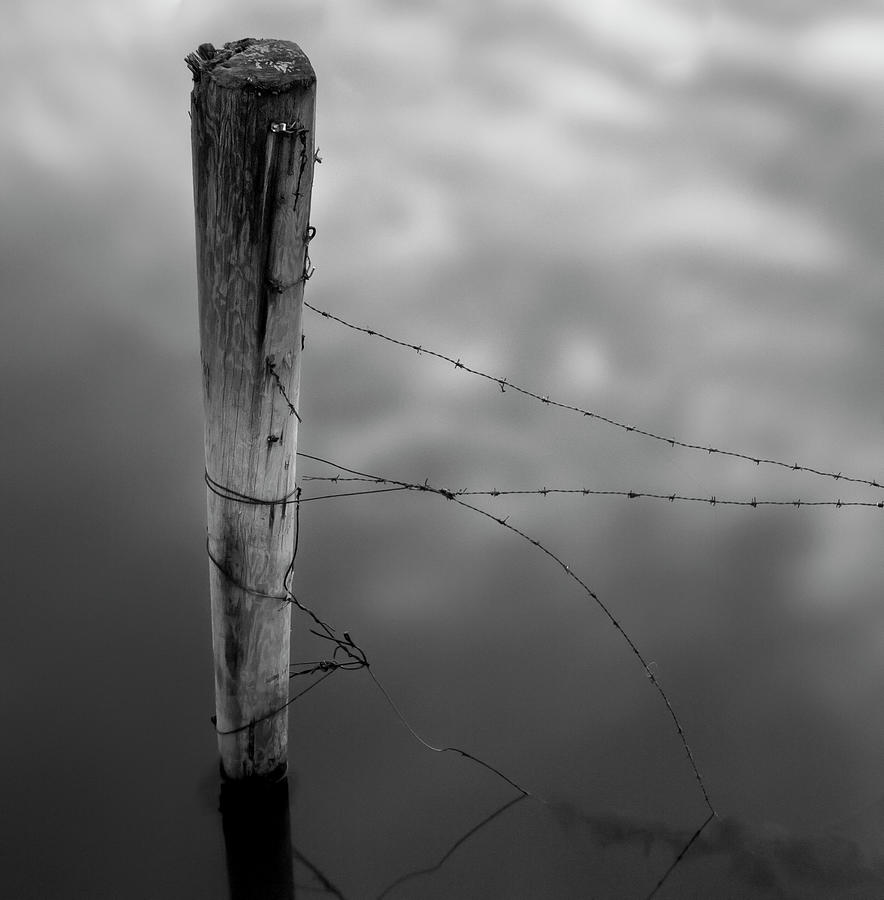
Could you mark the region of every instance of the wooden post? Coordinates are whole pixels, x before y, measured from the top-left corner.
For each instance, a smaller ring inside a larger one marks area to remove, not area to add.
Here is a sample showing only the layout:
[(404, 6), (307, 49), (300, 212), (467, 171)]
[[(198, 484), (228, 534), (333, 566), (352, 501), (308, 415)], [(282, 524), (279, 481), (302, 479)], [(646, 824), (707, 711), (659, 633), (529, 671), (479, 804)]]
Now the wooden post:
[(284, 583), (293, 554), (295, 515), (283, 501), (295, 492), (303, 292), (308, 273), (309, 212), (313, 174), (315, 78), (310, 62), (297, 45), (281, 40), (246, 39), (227, 44), (220, 51), (206, 43), (185, 59), (194, 76), (191, 107), (199, 314), (205, 421), (209, 563), (216, 693), (216, 718), (222, 775), (228, 779), (279, 779), (287, 770), (287, 714), (291, 605), (286, 599)]

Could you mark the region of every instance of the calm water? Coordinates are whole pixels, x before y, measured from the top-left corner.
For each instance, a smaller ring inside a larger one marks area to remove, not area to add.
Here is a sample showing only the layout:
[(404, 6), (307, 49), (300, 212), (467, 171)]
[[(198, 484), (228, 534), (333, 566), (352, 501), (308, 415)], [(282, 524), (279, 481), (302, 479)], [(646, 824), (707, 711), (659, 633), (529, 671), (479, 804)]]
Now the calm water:
[[(378, 676), (425, 739), (473, 752), (553, 804), (521, 800), (444, 857), (463, 835), (517, 795), (506, 783), (459, 756), (429, 753), (410, 736), (365, 673), (339, 673), (296, 703), (291, 712), (290, 855), (283, 825), (273, 835), (277, 853), (243, 876), (236, 843), (225, 852), (214, 743), (206, 567), (203, 557), (199, 406), (195, 359), (168, 363), (122, 332), (106, 332), (87, 362), (31, 378), (11, 416), (17, 464), (43, 472), (39, 491), (10, 481), (4, 488), (19, 552), (8, 561), (4, 766), (3, 873), (8, 897), (258, 897), (265, 873), (292, 870), (295, 895), (329, 884), (344, 897), (373, 897), (410, 872), (440, 867), (403, 881), (387, 897), (644, 897), (666, 870), (677, 848), (705, 818), (703, 803), (664, 708), (623, 643), (568, 580), (492, 526), (428, 495), (393, 495), (304, 505), (298, 592), (367, 648)], [(644, 559), (604, 564), (596, 580), (648, 651), (679, 711), (714, 800), (724, 809), (658, 896), (880, 897), (881, 875), (862, 854), (880, 839), (881, 804), (862, 790), (874, 777), (844, 763), (873, 756), (874, 737), (861, 746), (849, 713), (822, 715), (799, 662), (804, 643), (816, 640), (816, 653), (836, 653), (837, 640), (806, 633), (800, 642), (784, 632), (797, 626), (769, 609), (776, 600), (765, 577), (744, 562), (773, 542), (779, 553), (800, 553), (801, 520), (791, 511), (749, 520), (759, 532), (732, 534), (725, 516), (700, 510), (697, 526), (668, 508), (568, 503), (533, 498), (512, 506), (514, 518), (551, 541), (585, 547), (582, 567), (589, 573), (627, 544)], [(678, 555), (685, 536), (666, 529), (672, 517), (693, 534), (685, 558), (727, 542), (712, 573), (692, 570)], [(297, 621), (295, 658), (313, 658), (303, 621)], [(667, 607), (657, 643), (636, 610), (658, 616)], [(714, 618), (729, 604), (739, 608), (718, 637)], [(107, 380), (107, 367), (138, 373), (128, 381)], [(32, 410), (53, 407), (56, 413), (35, 424)], [(68, 458), (72, 430), (80, 443)], [(164, 410), (145, 423), (145, 409)]]
[[(345, 20), (319, 3), (261, 5), (245, 22), (233, 8), (170, 1), (124, 19), (96, 0), (76, 14), (46, 2), (12, 12), (10, 60), (41, 47), (41, 70), (8, 104), (3, 160), (2, 483), (5, 601), (1, 615), (0, 894), (13, 898), (382, 897), (401, 898), (645, 898), (707, 812), (667, 709), (623, 639), (592, 600), (547, 557), (509, 531), (440, 497), (411, 492), (304, 504), (297, 595), (366, 648), (375, 674), (425, 741), (471, 752), (547, 802), (522, 799), (492, 772), (454, 754), (430, 753), (410, 734), (365, 672), (337, 673), (291, 707), (289, 796), (257, 816), (266, 832), (219, 808), (209, 617), (185, 53), (200, 43), (262, 33), (298, 40), (312, 57), (320, 87), (311, 302), (355, 322), (437, 350), (515, 384), (666, 436), (871, 479), (881, 476), (881, 284), (881, 15), (864, 4), (645, 3), (455, 4), (443, 11), (378, 2), (355, 4)], [(570, 494), (476, 499), (557, 554), (598, 594), (648, 660), (676, 710), (717, 813), (657, 897), (874, 898), (884, 896), (884, 725), (879, 714), (884, 674), (880, 509), (757, 508)], [(880, 500), (871, 487), (673, 448), (527, 398), (309, 314), (305, 320), (301, 449), (358, 470), (455, 489), (582, 488), (741, 499)], [(295, 619), (293, 659), (316, 659), (304, 620)], [(45, 141), (47, 123), (61, 122), (66, 140)], [(326, 466), (301, 462), (301, 476), (334, 474)], [(326, 483), (304, 481), (305, 495), (328, 492)]]

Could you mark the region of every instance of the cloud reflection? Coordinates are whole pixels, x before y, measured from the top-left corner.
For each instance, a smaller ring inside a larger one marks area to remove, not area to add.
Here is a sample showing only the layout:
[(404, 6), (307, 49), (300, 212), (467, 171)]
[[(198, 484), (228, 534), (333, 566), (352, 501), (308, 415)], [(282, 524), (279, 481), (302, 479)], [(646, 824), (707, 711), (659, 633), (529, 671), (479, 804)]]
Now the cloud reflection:
[[(803, 896), (792, 892), (804, 889), (840, 891), (855, 887), (884, 885), (884, 856), (868, 861), (857, 842), (844, 837), (834, 831), (811, 837), (797, 835), (780, 826), (760, 826), (750, 825), (733, 817), (723, 817), (712, 820), (696, 839), (682, 862), (684, 867), (704, 858), (713, 858), (724, 862), (729, 874), (746, 887), (773, 891), (781, 897)], [(681, 853), (692, 833), (658, 821), (642, 820), (613, 813), (590, 815), (567, 803), (556, 803), (552, 808), (561, 826), (567, 830), (579, 825), (589, 830), (595, 843), (602, 848), (620, 845), (633, 845), (641, 848), (647, 857), (658, 844), (675, 854)]]
[[(142, 4), (34, 2), (12, 6), (1, 40), (9, 70), (28, 74), (6, 84), (2, 158), (4, 329), (0, 329), (8, 434), (3, 443), (11, 598), (3, 655), (19, 676), (42, 645), (81, 697), (100, 685), (114, 709), (130, 709), (133, 687), (104, 677), (128, 664), (150, 675), (142, 690), (189, 722), (211, 691), (202, 534), (199, 385), (187, 106), (186, 50), (252, 33), (293, 37), (308, 51), (319, 75), (318, 139), (325, 161), (317, 170), (312, 219), (318, 228), (309, 300), (348, 319), (441, 351), (541, 392), (665, 434), (840, 471), (876, 474), (882, 458), (881, 249), (881, 16), (867, 3), (604, 0), (452, 2), (252, 3), (159, 0)], [(729, 817), (710, 825), (684, 862), (718, 860), (746, 886), (841, 891), (880, 881), (881, 869), (838, 835), (812, 838), (741, 823), (754, 818), (815, 822), (844, 796), (867, 795), (880, 776), (881, 566), (874, 527), (853, 514), (662, 509), (546, 499), (493, 506), (562, 554), (615, 606), (660, 670)], [(513, 771), (561, 781), (567, 796), (580, 798), (589, 770), (600, 807), (630, 804), (630, 793), (679, 820), (693, 799), (675, 751), (649, 762), (643, 749), (665, 731), (640, 671), (559, 578), (493, 529), (396, 495), (309, 506), (303, 587), (343, 622), (355, 620), (428, 728), (453, 730), (461, 743), (511, 755)], [(564, 417), (435, 362), (349, 334), (310, 314), (304, 370), (304, 449), (400, 478), (471, 488), (555, 485), (740, 496), (831, 497), (831, 485), (661, 449)], [(678, 851), (689, 834), (657, 822), (571, 812), (598, 844)], [(67, 878), (108, 835), (76, 833), (65, 858), (35, 823), (33, 844), (14, 856)], [(44, 668), (14, 700), (22, 734), (40, 735), (59, 696)], [(67, 732), (85, 771), (106, 758), (105, 721), (79, 709)], [(8, 769), (65, 796), (69, 778), (21, 743)], [(382, 847), (384, 871), (398, 871), (418, 814), (404, 801)], [(316, 781), (338, 784), (339, 761), (324, 746), (315, 763)], [(22, 791), (7, 821), (36, 821), (43, 809)], [(156, 662), (170, 652), (189, 662), (175, 683)], [(345, 849), (347, 883), (364, 883), (364, 860)], [(366, 747), (388, 734), (384, 719), (363, 724)], [(371, 792), (363, 748), (351, 790)], [(150, 770), (149, 743), (132, 740), (133, 763)], [(83, 891), (109, 896), (95, 865)], [(389, 793), (420, 789), (397, 769)], [(213, 747), (193, 740), (192, 755), (204, 762)]]

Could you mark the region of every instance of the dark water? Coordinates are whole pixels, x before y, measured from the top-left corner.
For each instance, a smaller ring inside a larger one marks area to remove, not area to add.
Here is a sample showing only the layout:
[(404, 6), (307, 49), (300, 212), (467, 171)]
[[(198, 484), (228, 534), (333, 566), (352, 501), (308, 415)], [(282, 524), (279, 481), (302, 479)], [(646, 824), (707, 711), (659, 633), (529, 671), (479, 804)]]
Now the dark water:
[[(412, 724), (428, 741), (467, 749), (551, 804), (521, 799), (458, 845), (459, 839), (518, 794), (494, 774), (457, 755), (430, 753), (412, 738), (365, 673), (339, 673), (292, 706), (288, 826), (281, 811), (251, 820), (280, 822), (268, 839), (275, 850), (253, 870), (235, 815), (221, 816), (213, 730), (206, 566), (203, 556), (200, 416), (195, 358), (165, 359), (125, 330), (103, 329), (93, 350), (45, 372), (10, 374), (10, 466), (42, 473), (38, 483), (8, 481), (3, 496), (17, 552), (8, 559), (4, 649), (3, 880), (9, 897), (219, 897), (327, 895), (414, 897), (646, 897), (706, 812), (666, 711), (622, 642), (569, 581), (482, 520), (472, 521), (438, 497), (393, 495), (304, 504), (298, 593), (355, 636), (371, 655), (375, 671)], [(730, 545), (714, 575), (691, 571), (674, 555), (683, 541), (649, 510), (607, 508), (609, 520), (571, 507), (567, 527), (596, 559), (610, 558), (624, 542), (647, 551), (640, 564), (625, 553), (604, 586), (625, 619), (633, 592), (652, 610), (668, 605), (659, 646), (650, 652), (678, 708), (722, 820), (711, 823), (658, 896), (880, 897), (882, 873), (873, 851), (880, 837), (881, 804), (860, 790), (874, 779), (844, 765), (872, 751), (851, 740), (851, 719), (821, 716), (800, 671), (775, 692), (783, 657), (799, 657), (812, 631), (798, 643), (771, 611), (771, 583), (743, 561), (773, 544), (780, 555), (801, 553), (801, 519), (753, 520), (756, 534), (711, 524)], [(534, 510), (514, 509), (524, 526), (556, 536), (556, 524)], [(725, 635), (716, 638), (711, 605), (738, 605)], [(295, 657), (312, 654), (302, 620), (295, 632)], [(633, 613), (640, 643), (655, 644)], [(702, 535), (694, 533), (690, 555), (705, 547)], [(676, 635), (687, 623), (696, 629), (691, 641)], [(680, 641), (681, 652), (657, 652)], [(35, 408), (53, 412), (35, 422)]]
[[(632, 652), (593, 599), (544, 554), (510, 531), (437, 495), (411, 492), (303, 504), (297, 595), (366, 649), (376, 675), (412, 727), (429, 743), (472, 753), (545, 802), (524, 798), (495, 773), (456, 754), (431, 752), (412, 736), (366, 672), (339, 672), (291, 706), (289, 781), (264, 812), (221, 812), (215, 748), (190, 178), (185, 53), (200, 43), (261, 33), (299, 40), (319, 72), (318, 142), (325, 156), (314, 187), (311, 302), (361, 324), (436, 349), (490, 374), (661, 435), (880, 481), (882, 451), (881, 260), (881, 15), (865, 3), (826, 4), (571, 4), (454, 4), (446, 11), (377, 2), (355, 5), (345, 22), (322, 4), (260, 5), (246, 24), (232, 8), (170, 3), (124, 21), (96, 3), (75, 17), (60, 6), (37, 24), (27, 4), (11, 14), (11, 61), (39, 45), (43, 68), (10, 103), (3, 152), (2, 505), (4, 600), (0, 614), (0, 895), (17, 899), (343, 896), (349, 898), (646, 898), (709, 812), (668, 711)], [(884, 581), (878, 508), (743, 507), (575, 494), (476, 499), (557, 554), (610, 609), (668, 693), (717, 814), (658, 892), (658, 898), (877, 898), (882, 896)], [(879, 501), (880, 489), (673, 447), (558, 409), (309, 314), (305, 321), (301, 449), (348, 467), (449, 489), (582, 488), (741, 499)], [(304, 619), (295, 619), (293, 659), (316, 658)], [(120, 46), (151, 63), (151, 79), (120, 55)], [(119, 92), (103, 102), (93, 86), (112, 75)], [(46, 122), (65, 122), (65, 141), (45, 141)], [(334, 474), (327, 466), (301, 461), (301, 476)], [(305, 480), (305, 496), (328, 488)]]

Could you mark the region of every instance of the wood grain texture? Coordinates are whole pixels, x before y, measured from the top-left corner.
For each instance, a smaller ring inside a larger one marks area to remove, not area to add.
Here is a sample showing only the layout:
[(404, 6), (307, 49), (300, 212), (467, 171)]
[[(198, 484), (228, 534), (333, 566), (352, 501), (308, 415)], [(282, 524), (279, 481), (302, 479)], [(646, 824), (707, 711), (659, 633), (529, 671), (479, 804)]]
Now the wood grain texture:
[[(191, 107), (199, 314), (205, 421), (206, 468), (211, 479), (242, 495), (268, 501), (289, 496), (295, 488), (300, 370), (302, 308), (314, 159), (315, 76), (307, 58), (296, 45), (285, 41), (245, 39), (218, 51), (206, 44), (186, 59), (194, 75)], [(209, 563), (215, 667), (216, 713), (223, 774), (230, 779), (278, 777), (286, 771), (288, 714), (277, 711), (287, 702), (291, 604), (254, 594), (283, 595), (283, 580), (293, 552), (294, 518), (292, 506), (249, 504), (207, 492), (209, 553), (222, 567)], [(270, 130), (277, 123), (287, 123), (286, 132)]]

